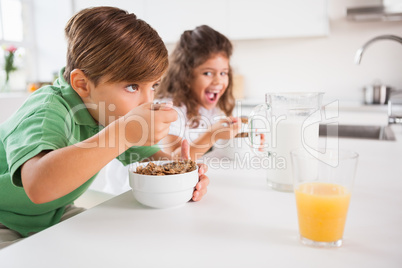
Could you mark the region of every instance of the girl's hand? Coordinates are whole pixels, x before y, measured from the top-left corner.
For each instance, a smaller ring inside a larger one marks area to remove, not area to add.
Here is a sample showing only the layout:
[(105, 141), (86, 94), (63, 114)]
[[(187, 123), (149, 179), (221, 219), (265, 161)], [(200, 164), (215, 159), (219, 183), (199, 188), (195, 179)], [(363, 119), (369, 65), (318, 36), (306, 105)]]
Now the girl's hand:
[(264, 152), (265, 135), (266, 134), (261, 133), (260, 136), (260, 145), (258, 149), (260, 152)]
[[(203, 196), (207, 193), (207, 187), (209, 183), (209, 178), (204, 174), (207, 172), (208, 168), (205, 164), (198, 164), (198, 166), (199, 182), (196, 184), (192, 199), (193, 201), (197, 201), (201, 200)], [(185, 160), (190, 159), (190, 147), (187, 140), (183, 140), (181, 146), (181, 156), (182, 160)]]
[(212, 125), (212, 138), (216, 141), (220, 139), (231, 139), (235, 137), (241, 130), (241, 119), (237, 117), (227, 117)]

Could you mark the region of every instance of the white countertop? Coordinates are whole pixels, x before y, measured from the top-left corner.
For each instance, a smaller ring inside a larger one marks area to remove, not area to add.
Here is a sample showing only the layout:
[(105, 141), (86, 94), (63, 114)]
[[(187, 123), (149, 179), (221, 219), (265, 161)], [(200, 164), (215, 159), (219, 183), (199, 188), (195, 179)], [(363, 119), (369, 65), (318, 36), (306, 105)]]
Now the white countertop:
[[(341, 124), (358, 125), (388, 125), (388, 105), (366, 105), (360, 102), (355, 101), (335, 100), (330, 100), (330, 102), (323, 103), (325, 110), (334, 111), (334, 109), (338, 111), (337, 118), (333, 118)], [(233, 112), (234, 116), (250, 116), (251, 112), (255, 106), (262, 103), (263, 99), (258, 100), (256, 99), (245, 99), (241, 100), (236, 100), (236, 106)]]
[(161, 210), (147, 208), (137, 203), (129, 191), (70, 219), (0, 251), (0, 267), (7, 267), (276, 267), (402, 267), (402, 209), (402, 126), (396, 126), (397, 142), (364, 140), (340, 139), (340, 148), (357, 151), (360, 155), (356, 180), (346, 224), (343, 247), (335, 249), (323, 249), (304, 246), (298, 240), (298, 231), (295, 201), (293, 193), (283, 193), (268, 189), (263, 169), (248, 169), (232, 162), (221, 168), (212, 166), (208, 172), (211, 182), (206, 196), (199, 203), (191, 202), (180, 208)]

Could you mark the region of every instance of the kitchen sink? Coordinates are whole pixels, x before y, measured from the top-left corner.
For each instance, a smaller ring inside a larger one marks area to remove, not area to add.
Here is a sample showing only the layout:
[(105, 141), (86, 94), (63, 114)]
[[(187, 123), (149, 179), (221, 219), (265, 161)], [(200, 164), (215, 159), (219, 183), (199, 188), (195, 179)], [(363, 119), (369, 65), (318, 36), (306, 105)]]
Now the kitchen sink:
[(395, 141), (395, 136), (393, 130), (389, 126), (367, 125), (333, 125), (330, 124), (326, 125), (319, 125), (319, 135), (322, 137), (328, 136), (329, 137), (349, 138), (364, 139), (380, 140)]

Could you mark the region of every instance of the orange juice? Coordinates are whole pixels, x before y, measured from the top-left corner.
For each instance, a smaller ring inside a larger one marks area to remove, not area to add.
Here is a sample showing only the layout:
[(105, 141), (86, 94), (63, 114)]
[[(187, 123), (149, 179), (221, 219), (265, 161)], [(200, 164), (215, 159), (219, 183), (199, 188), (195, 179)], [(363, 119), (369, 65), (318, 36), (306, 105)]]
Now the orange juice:
[(332, 242), (342, 239), (346, 218), (348, 208), (351, 194), (349, 190), (342, 186), (335, 184), (314, 182), (316, 183), (307, 183), (301, 184), (295, 189), (295, 193), (297, 206), (299, 226), (300, 235), (305, 238), (315, 241), (324, 242)]

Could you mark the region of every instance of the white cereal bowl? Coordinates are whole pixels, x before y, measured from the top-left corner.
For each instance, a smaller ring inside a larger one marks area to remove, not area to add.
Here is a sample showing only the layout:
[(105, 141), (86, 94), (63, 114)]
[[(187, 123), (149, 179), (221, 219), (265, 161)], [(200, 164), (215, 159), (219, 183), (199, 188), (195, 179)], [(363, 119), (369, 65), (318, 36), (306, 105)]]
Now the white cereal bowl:
[[(193, 171), (181, 174), (167, 175), (163, 176), (149, 175), (144, 175), (136, 173), (135, 172), (138, 166), (146, 166), (148, 162), (136, 163), (130, 165), (129, 170), (129, 183), (134, 196), (137, 201), (144, 205), (155, 208), (169, 208), (181, 206), (188, 202), (192, 198), (194, 189), (198, 181), (198, 167)], [(152, 161), (157, 165), (161, 165), (172, 161)]]

